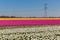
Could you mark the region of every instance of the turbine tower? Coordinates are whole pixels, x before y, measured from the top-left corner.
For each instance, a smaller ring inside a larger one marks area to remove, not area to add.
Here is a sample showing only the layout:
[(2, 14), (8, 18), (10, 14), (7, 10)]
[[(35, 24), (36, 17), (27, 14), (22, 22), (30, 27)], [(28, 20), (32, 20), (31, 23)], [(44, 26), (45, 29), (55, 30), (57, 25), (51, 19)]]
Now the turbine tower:
[(44, 6), (44, 17), (47, 17), (47, 3), (45, 3)]

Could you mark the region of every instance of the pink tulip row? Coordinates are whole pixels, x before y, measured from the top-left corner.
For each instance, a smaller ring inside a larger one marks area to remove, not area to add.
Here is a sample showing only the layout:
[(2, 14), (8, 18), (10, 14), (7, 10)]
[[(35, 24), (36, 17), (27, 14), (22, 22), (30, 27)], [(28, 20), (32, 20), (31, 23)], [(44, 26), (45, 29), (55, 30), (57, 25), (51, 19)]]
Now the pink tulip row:
[(33, 26), (38, 25), (60, 25), (60, 20), (0, 20), (0, 26), (32, 26), (35, 25)]

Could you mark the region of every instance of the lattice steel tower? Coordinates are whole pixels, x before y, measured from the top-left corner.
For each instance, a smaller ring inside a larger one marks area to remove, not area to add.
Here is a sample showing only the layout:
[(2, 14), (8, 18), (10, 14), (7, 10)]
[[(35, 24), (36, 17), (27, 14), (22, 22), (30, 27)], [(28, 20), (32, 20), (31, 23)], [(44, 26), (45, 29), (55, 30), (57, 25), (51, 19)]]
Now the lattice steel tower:
[(45, 3), (44, 6), (44, 17), (47, 17), (47, 3)]

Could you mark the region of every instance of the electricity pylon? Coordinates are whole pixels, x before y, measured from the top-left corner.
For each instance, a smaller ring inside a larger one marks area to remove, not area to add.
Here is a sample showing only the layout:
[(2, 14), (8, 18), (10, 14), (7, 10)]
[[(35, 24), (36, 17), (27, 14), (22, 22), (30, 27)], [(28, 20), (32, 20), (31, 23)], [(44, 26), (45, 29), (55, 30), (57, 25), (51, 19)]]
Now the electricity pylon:
[(47, 3), (45, 3), (44, 6), (44, 17), (47, 17)]

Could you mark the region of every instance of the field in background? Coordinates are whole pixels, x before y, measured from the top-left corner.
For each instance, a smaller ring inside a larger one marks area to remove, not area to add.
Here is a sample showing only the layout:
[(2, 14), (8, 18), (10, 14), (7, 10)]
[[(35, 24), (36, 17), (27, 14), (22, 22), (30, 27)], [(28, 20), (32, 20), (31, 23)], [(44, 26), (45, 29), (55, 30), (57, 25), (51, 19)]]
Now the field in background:
[(60, 25), (60, 18), (0, 18), (0, 26), (33, 26), (40, 25), (38, 26), (43, 25)]
[(47, 25), (49, 26), (38, 26), (28, 27), (30, 26), (24, 27), (12, 27), (14, 28), (10, 27), (6, 28), (5, 26), (5, 28), (1, 28), (0, 31), (0, 40), (60, 40), (60, 26), (55, 26), (57, 25), (53, 26), (55, 25), (51, 26)]

